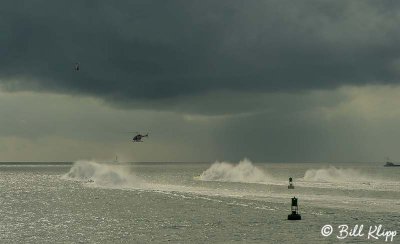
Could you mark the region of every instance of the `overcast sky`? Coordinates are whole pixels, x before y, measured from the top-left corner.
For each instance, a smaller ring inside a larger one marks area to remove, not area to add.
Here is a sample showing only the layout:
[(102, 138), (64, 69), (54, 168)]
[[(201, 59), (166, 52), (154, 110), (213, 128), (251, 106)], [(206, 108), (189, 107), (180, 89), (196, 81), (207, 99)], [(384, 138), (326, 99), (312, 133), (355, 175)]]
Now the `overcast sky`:
[[(53, 1), (47, 0), (11, 1), (3, 0), (0, 4), (0, 161), (65, 161), (81, 159), (110, 160), (117, 154), (125, 161), (207, 161), (222, 160), (237, 161), (246, 156), (256, 162), (353, 161), (382, 161), (385, 156), (400, 160), (400, 87), (398, 81), (400, 77), (400, 1), (236, 1), (232, 0), (206, 1), (123, 1)], [(145, 143), (133, 144), (127, 131), (151, 132)], [(74, 71), (75, 62), (80, 63), (80, 71)]]

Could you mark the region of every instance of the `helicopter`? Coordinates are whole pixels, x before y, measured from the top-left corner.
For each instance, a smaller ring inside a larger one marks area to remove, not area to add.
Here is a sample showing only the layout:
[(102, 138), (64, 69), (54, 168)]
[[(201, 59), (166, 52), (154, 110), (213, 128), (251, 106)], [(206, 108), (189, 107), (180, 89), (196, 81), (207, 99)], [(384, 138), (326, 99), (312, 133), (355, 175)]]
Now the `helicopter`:
[(142, 139), (142, 138), (147, 137), (148, 137), (148, 134), (150, 133), (145, 133), (147, 134), (143, 135), (138, 132), (130, 132), (132, 133), (136, 133), (136, 134), (132, 139), (133, 142), (143, 142)]

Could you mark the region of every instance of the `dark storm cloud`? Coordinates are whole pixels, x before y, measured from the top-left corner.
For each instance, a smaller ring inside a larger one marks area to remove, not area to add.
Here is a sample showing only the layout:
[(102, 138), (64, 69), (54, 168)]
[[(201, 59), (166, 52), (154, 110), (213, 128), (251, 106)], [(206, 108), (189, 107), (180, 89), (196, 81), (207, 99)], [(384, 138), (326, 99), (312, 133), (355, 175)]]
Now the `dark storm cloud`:
[[(400, 73), (399, 44), (400, 3), (396, 1), (169, 1), (147, 1), (2, 1), (0, 5), (0, 79), (5, 89), (46, 91), (97, 96), (115, 104), (128, 104), (152, 100), (155, 107), (166, 100), (221, 91), (236, 92), (266, 92), (332, 88), (345, 84), (388, 83), (397, 82)], [(74, 62), (80, 62), (81, 70), (74, 73)]]

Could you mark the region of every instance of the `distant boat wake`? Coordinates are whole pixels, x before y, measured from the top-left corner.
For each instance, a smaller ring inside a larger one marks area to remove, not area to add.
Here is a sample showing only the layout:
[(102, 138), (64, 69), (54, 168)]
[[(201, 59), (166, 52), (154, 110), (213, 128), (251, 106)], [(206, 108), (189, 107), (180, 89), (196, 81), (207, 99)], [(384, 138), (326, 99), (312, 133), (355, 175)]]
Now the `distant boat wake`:
[(251, 161), (245, 158), (236, 165), (231, 163), (225, 162), (218, 162), (218, 161), (213, 164), (196, 179), (207, 181), (214, 181), (231, 182), (254, 183), (262, 183), (269, 182), (272, 178), (268, 173), (257, 167), (253, 165)]
[[(232, 198), (263, 200), (267, 201), (285, 203), (292, 196), (293, 192), (287, 190), (287, 181), (282, 178), (272, 177), (270, 172), (258, 165), (253, 165), (250, 161), (245, 159), (236, 164), (224, 162), (215, 162), (198, 177), (198, 181), (210, 181), (206, 185), (201, 182), (187, 182), (186, 178), (194, 177), (189, 173), (185, 174), (182, 181), (177, 180), (170, 184), (158, 180), (165, 172), (161, 169), (155, 174), (161, 174), (149, 179), (148, 175), (141, 177), (134, 173), (129, 165), (102, 164), (92, 161), (78, 161), (73, 164), (68, 173), (62, 176), (62, 179), (81, 182), (86, 187), (156, 192), (172, 198), (176, 197), (208, 200), (212, 201), (230, 203)], [(305, 170), (304, 177), (295, 179), (295, 192), (301, 192), (302, 200), (311, 202), (316, 205), (349, 208), (361, 199), (368, 210), (372, 206), (387, 211), (397, 211), (398, 206), (392, 203), (398, 200), (393, 200), (391, 196), (382, 199), (374, 197), (366, 198), (358, 196), (347, 196), (348, 190), (352, 190), (356, 193), (360, 190), (384, 191), (396, 194), (399, 190), (399, 181), (378, 181), (356, 169), (336, 168), (332, 166), (327, 168)], [(323, 188), (332, 189), (329, 191), (317, 190), (316, 194), (306, 188)], [(264, 190), (254, 184), (275, 185)], [(241, 188), (234, 184), (248, 183)], [(182, 175), (177, 172), (180, 180)], [(213, 181), (222, 183), (212, 184)], [(346, 194), (341, 194), (344, 189)], [(361, 207), (356, 204), (356, 208)]]
[[(199, 186), (192, 186), (182, 185), (178, 183), (173, 185), (165, 184), (161, 184), (156, 181), (152, 182), (148, 182), (138, 176), (127, 166), (103, 164), (92, 161), (86, 161), (82, 160), (74, 163), (68, 173), (62, 176), (63, 179), (77, 181), (87, 183), (87, 186), (123, 189), (137, 189), (155, 191), (204, 192), (208, 192), (214, 194), (211, 189), (203, 189)], [(344, 189), (356, 189), (365, 190), (374, 189), (380, 191), (399, 191), (399, 182), (388, 181), (384, 179), (380, 179), (367, 174), (357, 169), (345, 168), (338, 168), (331, 166), (330, 167), (317, 169), (309, 169), (305, 171), (304, 177), (295, 179), (295, 183), (296, 187), (315, 188)], [(230, 182), (260, 184), (269, 185), (282, 186), (286, 187), (288, 183), (286, 178), (278, 178), (263, 168), (253, 165), (250, 160), (245, 159), (236, 164), (225, 162), (216, 162), (198, 176), (193, 180), (216, 182)]]
[(123, 168), (114, 165), (100, 164), (93, 161), (88, 161), (82, 160), (74, 163), (69, 172), (62, 177), (64, 179), (79, 181), (90, 183), (100, 186), (107, 187), (139, 186), (143, 181), (132, 173)]
[[(358, 169), (346, 168), (337, 168), (333, 166), (330, 166), (325, 168), (309, 169), (305, 171), (303, 177), (295, 179), (295, 185), (302, 187), (313, 188), (364, 189), (369, 189), (372, 187), (377, 190), (388, 191), (398, 191), (398, 182), (395, 182), (381, 178), (375, 175), (371, 175)], [(236, 164), (225, 162), (216, 162), (213, 164), (199, 176), (194, 177), (195, 180), (207, 181), (228, 182), (253, 183), (257, 184), (276, 185), (287, 186), (288, 183), (287, 178), (278, 178), (266, 170), (260, 167), (254, 166), (250, 160), (245, 159)]]
[(310, 169), (306, 171), (303, 178), (305, 181), (326, 182), (369, 182), (374, 180), (378, 180), (366, 174), (364, 174), (359, 170), (354, 169), (350, 168), (337, 168), (333, 166), (329, 166), (328, 168), (314, 169)]

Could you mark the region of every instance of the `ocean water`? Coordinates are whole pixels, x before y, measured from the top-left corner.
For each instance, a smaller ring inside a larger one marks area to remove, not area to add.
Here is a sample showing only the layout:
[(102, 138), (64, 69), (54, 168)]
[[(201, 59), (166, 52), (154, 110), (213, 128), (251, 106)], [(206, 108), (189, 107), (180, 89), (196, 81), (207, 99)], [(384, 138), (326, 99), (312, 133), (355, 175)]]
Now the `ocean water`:
[[(387, 168), (378, 163), (347, 163), (340, 164), (318, 163), (252, 163), (248, 159), (237, 163), (220, 162), (210, 163), (102, 163), (90, 161), (81, 161), (63, 164), (49, 163), (24, 164), (12, 163), (0, 165), (0, 243), (185, 243), (370, 243), (400, 243), (400, 167)], [(290, 203), (293, 196), (298, 197), (302, 221), (288, 221), (287, 216), (290, 212)], [(340, 234), (340, 225), (348, 226), (348, 230), (363, 226), (359, 236), (351, 236), (344, 231)], [(382, 236), (368, 238), (369, 227), (373, 229), (379, 225), (383, 228), (378, 232), (388, 235), (388, 239)], [(325, 237), (320, 233), (324, 225), (332, 225), (332, 235)], [(288, 177), (293, 177), (295, 189), (287, 189)], [(399, 233), (391, 239), (390, 234), (395, 232)]]

